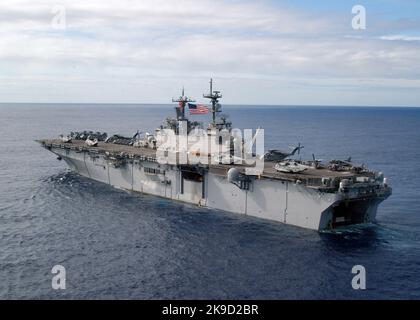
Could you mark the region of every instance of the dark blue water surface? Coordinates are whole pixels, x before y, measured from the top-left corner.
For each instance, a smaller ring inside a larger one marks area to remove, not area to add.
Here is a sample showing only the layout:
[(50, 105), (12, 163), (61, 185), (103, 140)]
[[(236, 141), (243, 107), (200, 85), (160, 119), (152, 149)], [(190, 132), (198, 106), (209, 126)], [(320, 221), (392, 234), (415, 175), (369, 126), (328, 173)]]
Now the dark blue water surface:
[[(356, 162), (362, 162), (385, 173), (394, 189), (393, 195), (380, 206), (376, 225), (348, 229), (333, 233), (321, 233), (245, 216), (200, 208), (151, 196), (133, 194), (81, 177), (70, 171), (50, 153), (40, 147), (34, 140), (77, 130), (90, 129), (130, 135), (138, 129), (153, 130), (174, 109), (170, 106), (84, 105), (9, 105), (0, 105), (0, 298), (82, 298), (159, 299), (164, 298), (271, 299), (420, 298), (420, 113), (420, 109), (287, 107), (224, 107), (238, 129), (264, 127), (266, 147), (283, 147), (301, 142), (305, 146), (303, 156), (310, 158), (313, 152), (319, 159), (346, 158), (351, 155)], [(56, 263), (65, 266), (67, 273), (67, 290), (58, 291), (51, 289), (51, 269)], [(355, 265), (364, 265), (367, 271), (367, 290), (353, 290), (351, 268)]]

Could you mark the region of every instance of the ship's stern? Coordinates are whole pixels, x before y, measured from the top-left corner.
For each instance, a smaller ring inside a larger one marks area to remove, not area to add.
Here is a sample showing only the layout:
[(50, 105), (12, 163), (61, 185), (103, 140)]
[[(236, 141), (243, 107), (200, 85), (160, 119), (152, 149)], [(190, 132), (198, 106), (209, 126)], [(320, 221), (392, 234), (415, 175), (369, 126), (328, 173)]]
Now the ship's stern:
[(389, 197), (392, 193), (392, 189), (386, 182), (372, 181), (367, 182), (341, 185), (336, 194), (336, 201), (321, 214), (321, 218), (319, 226), (319, 230), (329, 230), (351, 225), (371, 223), (376, 221), (376, 215), (379, 204)]

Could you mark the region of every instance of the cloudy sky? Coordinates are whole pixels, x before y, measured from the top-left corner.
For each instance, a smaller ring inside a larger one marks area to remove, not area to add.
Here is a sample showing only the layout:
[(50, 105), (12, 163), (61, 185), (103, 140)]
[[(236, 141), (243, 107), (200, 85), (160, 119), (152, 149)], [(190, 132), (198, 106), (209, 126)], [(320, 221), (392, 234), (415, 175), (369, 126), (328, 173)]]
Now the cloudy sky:
[[(209, 78), (214, 77), (217, 88), (223, 91), (225, 103), (238, 104), (420, 106), (420, 4), (419, 0), (333, 1), (292, 0), (288, 1), (261, 0), (257, 1), (235, 0), (110, 0), (106, 1), (58, 0), (1, 0), (0, 8), (0, 102), (168, 103), (184, 85), (188, 94), (198, 99), (207, 88)], [(366, 30), (353, 30), (352, 25), (352, 6), (360, 4), (366, 8), (367, 21)]]

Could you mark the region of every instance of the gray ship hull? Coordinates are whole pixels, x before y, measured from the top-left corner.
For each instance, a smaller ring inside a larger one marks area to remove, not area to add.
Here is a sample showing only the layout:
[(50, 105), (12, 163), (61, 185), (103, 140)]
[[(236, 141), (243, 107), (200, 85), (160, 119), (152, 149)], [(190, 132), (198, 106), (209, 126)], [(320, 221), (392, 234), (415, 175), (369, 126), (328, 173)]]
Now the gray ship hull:
[(291, 181), (265, 178), (253, 180), (251, 187), (243, 189), (229, 182), (224, 170), (213, 170), (209, 168), (198, 173), (175, 165), (162, 165), (152, 159), (144, 158), (127, 160), (122, 163), (112, 160), (107, 155), (80, 150), (62, 145), (47, 144), (43, 143), (46, 148), (65, 161), (70, 168), (81, 175), (118, 188), (148, 194), (197, 205), (204, 207), (257, 217), (318, 231), (351, 224), (373, 222), (376, 216), (378, 205), (389, 195), (389, 191), (383, 190), (372, 195), (358, 192), (343, 193), (337, 192), (331, 193), (325, 192)]

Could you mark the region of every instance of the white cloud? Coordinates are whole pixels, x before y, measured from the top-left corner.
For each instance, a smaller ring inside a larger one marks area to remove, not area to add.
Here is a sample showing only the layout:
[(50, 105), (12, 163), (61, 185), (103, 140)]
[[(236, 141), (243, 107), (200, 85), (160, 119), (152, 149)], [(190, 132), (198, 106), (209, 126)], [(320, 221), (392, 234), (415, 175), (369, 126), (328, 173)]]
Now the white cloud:
[(416, 36), (400, 35), (387, 35), (385, 36), (381, 36), (380, 38), (381, 40), (396, 41), (420, 41), (420, 36)]
[[(236, 94), (226, 95), (228, 102), (259, 102), (252, 91), (246, 90), (247, 86), (257, 88), (264, 80), (274, 84), (261, 87), (262, 93), (268, 100), (263, 103), (304, 103), (321, 104), (328, 96), (319, 96), (320, 88), (331, 87), (332, 100), (340, 100), (337, 88), (353, 88), (353, 101), (348, 93), (341, 104), (364, 104), (359, 100), (357, 91), (369, 87), (390, 91), (405, 88), (414, 92), (420, 77), (420, 47), (415, 45), (416, 37), (384, 36), (378, 39), (363, 37), (359, 33), (349, 34), (351, 15), (344, 17), (328, 15), (319, 16), (306, 12), (273, 5), (265, 1), (194, 0), (165, 1), (161, 0), (125, 1), (60, 1), (66, 7), (67, 29), (63, 31), (51, 29), (52, 9), (57, 1), (3, 1), (0, 7), (0, 68), (4, 71), (0, 81), (0, 100), (75, 101), (124, 102), (147, 101), (164, 102), (181, 84), (190, 85), (192, 90), (199, 90), (208, 83), (203, 80), (213, 75), (230, 90), (239, 90)], [(288, 96), (279, 93), (281, 86), (289, 86)], [(387, 102), (377, 92), (377, 101)], [(138, 93), (141, 86), (147, 87), (146, 92)], [(202, 80), (202, 87), (196, 84)]]

